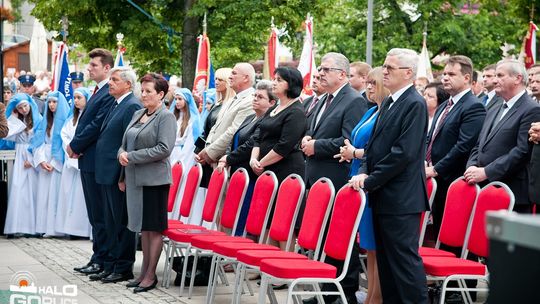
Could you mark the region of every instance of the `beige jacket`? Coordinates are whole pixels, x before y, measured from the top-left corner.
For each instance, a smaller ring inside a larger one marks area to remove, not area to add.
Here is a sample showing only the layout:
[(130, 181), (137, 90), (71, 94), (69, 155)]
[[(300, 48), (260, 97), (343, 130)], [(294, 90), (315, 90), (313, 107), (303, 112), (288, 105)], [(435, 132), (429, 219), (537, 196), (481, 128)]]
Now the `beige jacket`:
[(216, 161), (224, 155), (231, 142), (232, 138), (239, 127), (246, 117), (254, 113), (252, 106), (254, 88), (250, 88), (238, 93), (238, 94), (231, 100), (223, 105), (218, 115), (217, 121), (210, 131), (209, 135), (207, 136), (205, 149), (209, 157)]

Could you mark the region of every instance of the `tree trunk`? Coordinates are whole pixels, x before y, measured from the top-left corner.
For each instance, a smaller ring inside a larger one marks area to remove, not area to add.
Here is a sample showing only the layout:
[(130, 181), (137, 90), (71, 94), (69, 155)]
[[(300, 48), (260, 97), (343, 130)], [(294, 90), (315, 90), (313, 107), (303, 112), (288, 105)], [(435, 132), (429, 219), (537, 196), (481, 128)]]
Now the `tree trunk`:
[(199, 32), (200, 24), (199, 26), (200, 17), (196, 16), (189, 16), (188, 14), (196, 0), (185, 0), (184, 11), (185, 17), (183, 25), (182, 50), (182, 86), (191, 90), (193, 86), (194, 81), (198, 47), (197, 38)]

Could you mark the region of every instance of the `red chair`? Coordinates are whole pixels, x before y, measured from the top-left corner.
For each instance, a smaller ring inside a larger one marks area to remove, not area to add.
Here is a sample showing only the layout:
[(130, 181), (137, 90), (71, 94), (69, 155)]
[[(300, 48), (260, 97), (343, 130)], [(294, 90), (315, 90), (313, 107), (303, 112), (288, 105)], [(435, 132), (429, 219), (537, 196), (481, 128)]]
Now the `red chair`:
[[(252, 240), (245, 237), (248, 233), (258, 239), (258, 242), (262, 244), (265, 239), (266, 224), (268, 219), (268, 214), (272, 207), (278, 185), (277, 179), (274, 173), (270, 171), (266, 171), (259, 176), (255, 184), (246, 222), (246, 228), (242, 237), (230, 236), (198, 236), (191, 239), (191, 244), (195, 251), (195, 259), (201, 251), (213, 256), (209, 282), (213, 282), (213, 274), (217, 273), (214, 268), (215, 263), (212, 249), (215, 243), (220, 242), (253, 242)], [(224, 214), (221, 216), (229, 220), (233, 218), (231, 215)], [(236, 222), (239, 214), (234, 217)], [(207, 297), (208, 299), (210, 289), (209, 287)], [(232, 230), (235, 231), (236, 227)]]
[[(215, 243), (211, 250), (214, 252), (216, 266), (225, 263), (236, 264), (236, 259), (237, 253), (242, 250), (280, 251), (278, 247), (269, 245), (271, 240), (278, 242), (286, 242), (285, 248), (289, 249), (295, 240), (293, 234), (297, 216), (302, 200), (304, 196), (305, 186), (301, 177), (296, 174), (290, 174), (281, 184), (279, 188), (275, 205), (273, 216), (268, 235), (265, 244), (255, 243), (219, 242)], [(216, 285), (216, 279), (217, 277), (214, 273), (214, 282), (209, 282), (210, 296), (210, 302), (213, 303), (214, 292)], [(234, 289), (241, 287), (243, 281), (238, 280), (240, 274), (237, 272)], [(218, 267), (213, 268), (218, 270)]]
[[(348, 186), (344, 186), (337, 193), (323, 251), (318, 261), (308, 260), (268, 259), (263, 260), (260, 265), (261, 276), (261, 283), (259, 295), (259, 303), (265, 303), (267, 289), (270, 284), (276, 282), (289, 284), (287, 302), (291, 301), (293, 296), (298, 296), (303, 294), (316, 295), (320, 297), (323, 293), (327, 295), (340, 295), (343, 302), (347, 302), (340, 282), (345, 277), (358, 227), (365, 205), (365, 195), (363, 191), (357, 191)], [(344, 261), (342, 272), (338, 275), (337, 268), (329, 264), (324, 263), (326, 256), (339, 260)], [(338, 291), (334, 292), (328, 291), (322, 292), (316, 283), (328, 283), (336, 285)], [(314, 291), (294, 290), (297, 284), (307, 284), (316, 286)]]
[[(220, 226), (225, 229), (230, 230), (232, 235), (236, 229), (238, 220), (242, 207), (249, 182), (249, 176), (247, 172), (244, 168), (239, 168), (231, 177), (224, 201), (220, 219)], [(194, 234), (190, 235), (181, 239), (188, 245), (186, 252), (189, 256), (193, 253), (191, 251), (193, 248), (194, 261), (192, 267), (192, 273), (195, 273), (199, 255), (209, 255), (209, 253), (202, 252), (199, 248), (194, 248), (192, 242), (194, 238), (205, 237), (214, 237), (221, 236), (226, 237), (227, 235), (222, 232), (216, 232), (218, 233)], [(180, 295), (181, 297), (184, 291), (186, 272), (184, 268), (182, 275)], [(192, 276), (190, 282), (188, 298), (191, 298), (193, 289), (195, 276)], [(206, 204), (203, 211), (203, 215), (206, 213), (210, 214), (211, 210), (210, 208), (206, 209)], [(242, 241), (253, 243), (252, 240), (247, 239)], [(222, 279), (226, 282), (226, 278), (223, 275)]]
[[(308, 256), (312, 259), (316, 260), (318, 258), (322, 242), (322, 238), (331, 209), (334, 199), (335, 191), (332, 182), (327, 178), (321, 178), (311, 187), (306, 200), (305, 208), (298, 237), (298, 246), (308, 252)], [(240, 303), (241, 289), (240, 291), (241, 284), (244, 280), (245, 274), (248, 270), (253, 270), (258, 272), (260, 264), (264, 259), (299, 259), (304, 260), (309, 258), (305, 255), (293, 252), (269, 250), (239, 250), (236, 256), (238, 263), (238, 269), (233, 297), (235, 303)], [(278, 203), (280, 198), (278, 193)]]
[[(189, 220), (191, 215), (192, 207), (194, 201), (202, 178), (202, 166), (197, 163), (192, 166), (187, 175), (185, 184), (184, 185), (178, 218), (185, 217)], [(185, 226), (186, 224), (179, 220), (169, 221), (168, 228), (177, 228)], [(178, 188), (177, 186), (177, 191), (179, 191)]]
[(480, 189), (477, 185), (471, 185), (466, 182), (462, 176), (453, 182), (449, 187), (447, 194), (441, 226), (435, 248), (427, 247), (420, 247), (419, 252), (420, 256), (440, 256), (455, 257), (454, 253), (439, 249), (441, 244), (443, 244), (454, 247), (464, 247), (465, 240), (467, 236), (467, 230), (470, 224), (471, 214), (479, 193)]
[[(217, 211), (222, 200), (225, 190), (227, 184), (228, 174), (226, 170), (219, 172), (215, 169), (210, 179), (207, 193), (204, 204), (202, 216), (202, 222), (210, 224), (211, 229), (207, 230), (203, 226), (195, 225), (180, 225), (166, 230), (162, 233), (167, 237), (168, 237), (172, 247), (172, 249), (167, 251), (170, 255), (167, 256), (167, 261), (173, 258), (173, 255), (177, 248), (184, 248), (188, 247), (190, 238), (197, 235), (206, 234), (225, 234), (217, 231), (217, 225), (216, 221), (217, 215)], [(166, 264), (167, 268), (163, 274), (163, 281), (165, 286), (169, 287), (170, 278), (171, 264)], [(185, 275), (187, 263), (184, 263), (183, 275)], [(189, 248), (184, 251), (189, 253)]]
[[(172, 170), (172, 183), (169, 191), (168, 200), (168, 206), (167, 210), (169, 214), (173, 214), (175, 203), (179, 187), (182, 181), (183, 173), (183, 164), (179, 161), (173, 165)], [(168, 219), (168, 226), (178, 223), (182, 223), (179, 219)]]
[[(443, 257), (439, 256), (429, 257), (423, 257), (424, 267), (429, 280), (433, 280), (442, 281), (442, 290), (440, 303), (444, 303), (444, 300), (446, 291), (461, 291), (465, 299), (472, 303), (470, 296), (469, 291), (478, 291), (483, 290), (487, 291), (487, 288), (468, 288), (463, 280), (468, 279), (476, 279), (488, 281), (488, 271), (486, 265), (479, 262), (467, 260), (467, 256), (469, 251), (480, 257), (487, 258), (489, 254), (489, 244), (486, 231), (486, 211), (507, 210), (511, 211), (513, 209), (515, 198), (509, 187), (500, 182), (492, 182), (487, 185), (481, 190), (475, 207), (473, 213), (469, 236), (466, 241), (464, 253), (462, 258)], [(457, 280), (460, 287), (456, 288), (447, 288), (448, 281)]]
[(430, 210), (426, 211), (427, 212), (422, 212), (421, 219), (420, 235), (419, 242), (419, 246), (422, 246), (425, 237), (425, 233), (431, 212), (431, 207), (432, 209), (433, 202), (437, 189), (437, 184), (436, 180), (432, 177), (426, 180), (427, 193), (429, 204)]

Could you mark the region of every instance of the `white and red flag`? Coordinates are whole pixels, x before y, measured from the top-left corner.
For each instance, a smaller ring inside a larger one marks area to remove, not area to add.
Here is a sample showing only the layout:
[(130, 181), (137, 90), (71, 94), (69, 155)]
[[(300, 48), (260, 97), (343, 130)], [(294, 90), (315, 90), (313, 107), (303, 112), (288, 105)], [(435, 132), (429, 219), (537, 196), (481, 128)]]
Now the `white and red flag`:
[(305, 34), (303, 48), (300, 59), (298, 69), (301, 73), (303, 78), (303, 95), (309, 95), (309, 96), (313, 94), (312, 88), (313, 78), (313, 74), (316, 69), (314, 58), (313, 41), (313, 19), (308, 13), (305, 23)]
[(272, 79), (274, 74), (275, 69), (278, 67), (279, 61), (278, 51), (279, 43), (279, 38), (277, 29), (272, 22), (270, 36), (267, 45), (265, 49), (265, 58), (263, 70), (263, 79)]

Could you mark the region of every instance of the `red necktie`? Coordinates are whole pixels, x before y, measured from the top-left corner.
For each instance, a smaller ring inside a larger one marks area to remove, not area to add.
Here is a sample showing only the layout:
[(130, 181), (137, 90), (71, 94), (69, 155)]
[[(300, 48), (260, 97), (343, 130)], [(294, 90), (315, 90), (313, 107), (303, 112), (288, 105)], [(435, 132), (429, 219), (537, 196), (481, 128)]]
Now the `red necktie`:
[(430, 140), (426, 153), (426, 160), (428, 164), (431, 163), (431, 152), (433, 143), (436, 137), (440, 131), (452, 105), (453, 105), (453, 100), (451, 99), (450, 98), (442, 114), (438, 124)]
[(307, 114), (309, 114), (317, 104), (319, 100), (318, 96), (314, 96), (312, 101), (308, 108), (308, 109), (306, 113)]
[(96, 85), (92, 94), (93, 97), (99, 89), (97, 85)]

